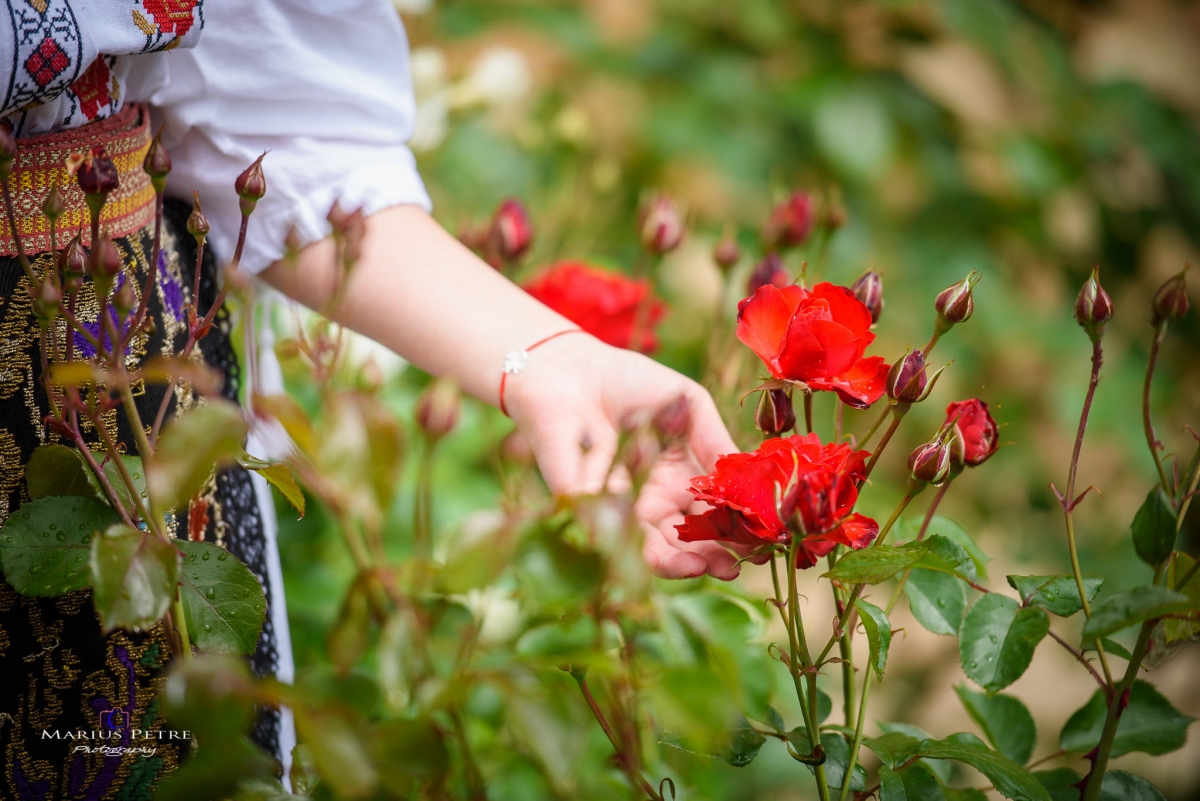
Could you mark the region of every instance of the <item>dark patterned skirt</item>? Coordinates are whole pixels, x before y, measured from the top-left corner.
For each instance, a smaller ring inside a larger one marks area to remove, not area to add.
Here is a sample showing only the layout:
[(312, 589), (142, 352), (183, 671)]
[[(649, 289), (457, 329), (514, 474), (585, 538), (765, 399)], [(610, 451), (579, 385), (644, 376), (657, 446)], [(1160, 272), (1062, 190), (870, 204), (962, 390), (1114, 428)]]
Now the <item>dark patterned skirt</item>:
[[(187, 741), (170, 737), (159, 699), (171, 651), (161, 623), (149, 631), (103, 633), (87, 589), (54, 598), (23, 597), (0, 580), (0, 798), (24, 801), (149, 799), (156, 784), (186, 756)], [(49, 412), (42, 382), (38, 327), (32, 311), (27, 279), (16, 257), (0, 257), (0, 522), (29, 499), (23, 469), (35, 447), (61, 441), (42, 421)], [(133, 336), (127, 361), (130, 368), (153, 355), (180, 353), (187, 340), (186, 306), (192, 301), (196, 245), (186, 230), (187, 204), (166, 202), (157, 284), (147, 305), (155, 330)], [(263, 520), (250, 474), (239, 466), (217, 473), (202, 496), (203, 514), (190, 514), (192, 520), (206, 519), (202, 539), (221, 545), (247, 564), (264, 586), (270, 611), (274, 603)], [(114, 239), (140, 300), (153, 251), (153, 214), (148, 221), (134, 193), (126, 192), (133, 199), (117, 212), (134, 214), (136, 229)], [(223, 396), (237, 400), (239, 376), (228, 313), (222, 312), (198, 349), (206, 362), (224, 374)], [(100, 713), (119, 708), (133, 727), (157, 734), (116, 755), (93, 746), (120, 746), (126, 734), (92, 742), (62, 738), (62, 734), (103, 731)], [(250, 663), (259, 676), (274, 674), (280, 666), (271, 612)], [(280, 759), (280, 711), (263, 709), (251, 735), (269, 753)], [(119, 407), (102, 417), (101, 422), (128, 453), (137, 452), (127, 419)], [(201, 269), (198, 310), (205, 313), (216, 296), (216, 264), (207, 251)], [(134, 390), (142, 420), (153, 420), (167, 387), (147, 384)], [(78, 298), (77, 315), (84, 325), (97, 323), (98, 309), (89, 278)], [(124, 184), (138, 184), (141, 158), (135, 151), (123, 162), (115, 156)], [(144, 109), (133, 107), (135, 130), (143, 155), (149, 139)], [(16, 195), (18, 210), (40, 205), (46, 191), (33, 190)], [(170, 414), (195, 402), (189, 389), (181, 384), (171, 401)], [(30, 256), (37, 274), (53, 265), (52, 252)], [(98, 436), (89, 422), (79, 421), (85, 439), (99, 452)], [(91, 345), (76, 333), (76, 348), (87, 353)], [(8, 221), (0, 216), (0, 232), (9, 233)], [(65, 323), (60, 320), (59, 343), (65, 342)], [(188, 537), (187, 525), (178, 525), (177, 536)]]

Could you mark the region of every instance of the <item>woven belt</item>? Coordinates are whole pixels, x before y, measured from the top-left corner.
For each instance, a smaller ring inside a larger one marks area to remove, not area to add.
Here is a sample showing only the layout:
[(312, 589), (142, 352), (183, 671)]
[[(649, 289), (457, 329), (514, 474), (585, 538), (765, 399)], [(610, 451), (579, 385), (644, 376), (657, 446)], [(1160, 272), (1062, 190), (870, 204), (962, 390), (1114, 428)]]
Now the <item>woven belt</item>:
[[(154, 220), (154, 190), (142, 164), (150, 143), (149, 113), (143, 104), (130, 103), (114, 116), (73, 130), (18, 139), (18, 151), (10, 181), (16, 221), (26, 255), (51, 251), (50, 229), (41, 207), (50, 189), (57, 186), (66, 210), (56, 224), (56, 241), (60, 250), (77, 233), (82, 231), (84, 244), (90, 244), (90, 218), (82, 192), (66, 169), (67, 158), (74, 153), (84, 153), (96, 145), (103, 145), (116, 166), (120, 177), (120, 187), (110, 194), (101, 215), (101, 229), (114, 238), (126, 236), (142, 229)], [(0, 256), (16, 256), (17, 250), (7, 216), (0, 204)]]

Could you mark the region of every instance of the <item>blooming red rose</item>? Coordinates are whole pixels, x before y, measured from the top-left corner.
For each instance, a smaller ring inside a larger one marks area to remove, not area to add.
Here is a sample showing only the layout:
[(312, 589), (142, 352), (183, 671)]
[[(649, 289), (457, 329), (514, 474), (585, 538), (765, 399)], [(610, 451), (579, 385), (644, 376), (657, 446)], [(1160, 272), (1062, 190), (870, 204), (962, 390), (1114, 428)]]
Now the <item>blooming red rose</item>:
[(889, 367), (880, 356), (864, 357), (864, 350), (876, 337), (870, 330), (872, 319), (869, 309), (847, 288), (821, 282), (810, 290), (795, 285), (786, 287), (764, 286), (739, 304), (737, 337), (759, 356), (775, 378), (804, 382), (810, 389), (836, 391), (844, 402), (856, 408), (867, 408), (884, 393)]
[(953, 402), (947, 406), (945, 426), (955, 426), (955, 438), (952, 450), (952, 460), (968, 466), (976, 466), (987, 460), (998, 449), (998, 426), (990, 414), (986, 403), (978, 399)]
[[(647, 353), (654, 351), (658, 344), (653, 328), (665, 316), (666, 308), (662, 301), (653, 296), (649, 284), (644, 280), (634, 280), (622, 274), (604, 270), (579, 262), (558, 262), (523, 285), (528, 293), (606, 343)], [(635, 337), (635, 324), (639, 330)]]
[(851, 511), (857, 499), (857, 486), (865, 474), (866, 451), (857, 451), (845, 444), (822, 444), (815, 434), (768, 439), (754, 452), (729, 454), (718, 459), (713, 473), (692, 479), (691, 493), (713, 507), (705, 513), (689, 515), (676, 527), (681, 541), (718, 540), (753, 546), (771, 543), (787, 544), (793, 537), (787, 523), (791, 521), (803, 534), (796, 567), (810, 567), (839, 543), (857, 549), (867, 546), (879, 532), (876, 522)]

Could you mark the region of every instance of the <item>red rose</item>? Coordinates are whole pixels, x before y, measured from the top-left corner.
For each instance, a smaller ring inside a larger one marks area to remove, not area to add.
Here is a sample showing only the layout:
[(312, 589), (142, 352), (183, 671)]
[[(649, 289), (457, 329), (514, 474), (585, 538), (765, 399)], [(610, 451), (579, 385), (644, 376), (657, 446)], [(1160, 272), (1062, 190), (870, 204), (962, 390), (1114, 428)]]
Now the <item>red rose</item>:
[(803, 534), (796, 567), (808, 568), (840, 543), (856, 549), (864, 548), (879, 533), (876, 522), (851, 511), (857, 499), (857, 486), (864, 476), (867, 451), (855, 451), (848, 444), (822, 444), (815, 434), (768, 439), (754, 452), (729, 454), (718, 459), (713, 473), (692, 479), (691, 493), (713, 507), (705, 513), (689, 515), (676, 527), (681, 541), (718, 540), (753, 546), (769, 543), (787, 544), (792, 538), (789, 521)]
[(835, 391), (845, 403), (856, 408), (867, 408), (884, 393), (889, 366), (878, 356), (863, 358), (863, 353), (876, 336), (869, 330), (873, 321), (869, 309), (847, 288), (820, 282), (811, 291), (795, 285), (786, 287), (764, 286), (739, 304), (737, 337), (760, 357), (775, 378), (804, 382), (810, 389)]
[[(555, 264), (526, 283), (524, 287), (528, 293), (606, 343), (623, 348), (632, 348), (644, 353), (654, 352), (658, 344), (653, 328), (664, 317), (666, 309), (662, 301), (652, 295), (649, 285), (645, 280), (634, 280), (622, 274), (604, 270), (582, 263), (568, 261)], [(635, 324), (640, 329), (633, 343)]]
[(970, 466), (976, 466), (987, 460), (998, 449), (998, 426), (990, 414), (986, 403), (978, 399), (972, 399), (950, 403), (946, 411), (946, 426), (955, 426), (955, 439), (951, 457), (953, 461)]

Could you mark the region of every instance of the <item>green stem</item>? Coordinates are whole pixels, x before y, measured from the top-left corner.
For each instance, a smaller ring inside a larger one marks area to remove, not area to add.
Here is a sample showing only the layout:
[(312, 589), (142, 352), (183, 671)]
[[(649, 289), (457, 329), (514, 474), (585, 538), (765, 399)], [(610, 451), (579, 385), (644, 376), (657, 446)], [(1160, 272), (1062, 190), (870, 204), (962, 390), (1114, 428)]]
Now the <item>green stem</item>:
[[(1159, 445), (1154, 430), (1150, 407), (1152, 382), (1160, 347), (1167, 331), (1167, 322), (1164, 320), (1156, 326), (1155, 335), (1152, 341), (1143, 388), (1143, 421), (1144, 433), (1164, 490), (1171, 496), (1172, 490), (1159, 454)], [(1098, 339), (1095, 347), (1099, 348)]]
[(432, 480), (431, 475), (436, 439), (426, 437), (417, 479), (414, 502), (414, 555), (421, 560), (430, 560), (432, 551), (432, 523), (431, 519), (432, 509)]
[(891, 410), (890, 404), (885, 403), (882, 408), (882, 412), (858, 443), (858, 447), (864, 447), (874, 435), (887, 417)]
[[(951, 478), (941, 485), (930, 504), (917, 535), (916, 541), (922, 541), (941, 501), (945, 495), (953, 479)], [(906, 568), (893, 593), (885, 610), (885, 614), (890, 615), (897, 602), (910, 575), (912, 568)]]
[(806, 428), (808, 434), (813, 433), (813, 396), (811, 391), (805, 391), (803, 399), (803, 405)]
[(864, 677), (854, 737), (851, 745), (848, 763), (840, 795), (838, 801), (846, 801), (851, 787), (855, 768), (857, 763), (857, 757), (861, 744), (868, 698), (871, 684), (871, 669), (869, 665), (864, 672)]
[(870, 475), (886, 447), (910, 407), (906, 404), (898, 404), (891, 407), (892, 421), (879, 442), (865, 468), (863, 480), (864, 482)]
[(776, 559), (776, 554), (772, 553), (770, 562), (776, 602), (776, 607), (785, 626), (789, 640), (789, 671), (801, 710), (806, 729), (811, 736), (808, 701), (800, 676), (800, 672), (796, 669), (796, 665), (799, 660), (799, 649), (790, 615), (791, 609), (790, 596), (788, 602), (784, 601), (778, 574)]
[[(813, 662), (809, 657), (798, 606), (798, 595), (796, 581), (796, 552), (799, 547), (799, 540), (795, 538), (789, 548), (787, 566), (789, 595), (788, 599), (789, 613), (792, 624), (791, 638), (792, 650), (791, 666), (793, 677), (797, 684), (797, 692), (802, 694), (799, 687), (799, 670), (797, 663), (806, 668), (811, 668)], [(808, 702), (805, 723), (810, 743), (814, 750), (820, 745), (820, 733), (818, 724), (816, 674), (814, 670), (807, 670), (805, 676), (808, 686)], [(830, 793), (823, 763), (814, 767), (818, 791), (821, 801), (830, 801)]]
[(181, 656), (186, 661), (190, 661), (192, 657), (192, 652), (189, 633), (187, 628), (186, 619), (180, 595), (177, 588), (175, 597), (172, 603), (171, 613), (172, 621), (180, 639), (181, 647)]
[(587, 704), (615, 750), (618, 761), (629, 779), (634, 785), (640, 787), (651, 801), (664, 801), (658, 793), (639, 771), (634, 769), (613, 729), (607, 720), (591, 692), (585, 677), (576, 677), (576, 681)]

